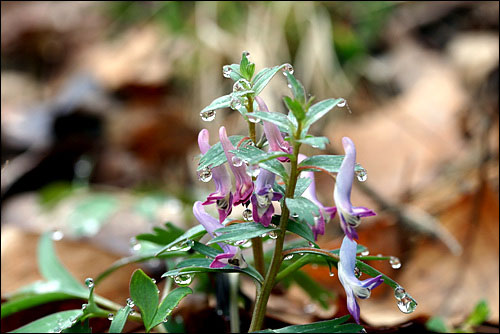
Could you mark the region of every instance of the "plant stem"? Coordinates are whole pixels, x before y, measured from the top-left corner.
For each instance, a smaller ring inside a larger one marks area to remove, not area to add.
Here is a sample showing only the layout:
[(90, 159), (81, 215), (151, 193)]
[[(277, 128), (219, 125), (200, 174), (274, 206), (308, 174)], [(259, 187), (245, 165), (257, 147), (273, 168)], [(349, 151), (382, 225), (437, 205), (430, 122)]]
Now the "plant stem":
[[(293, 198), (298, 175), (297, 168), (297, 161), (300, 145), (301, 144), (294, 141), (293, 145), (294, 149), (294, 155), (290, 160), (291, 166), (291, 170), (285, 196), (285, 200), (283, 200), (281, 211), (280, 226), (280, 233), (276, 241), (273, 257), (271, 263), (260, 292), (257, 296), (249, 332), (259, 331), (263, 323), (266, 311), (268, 300), (281, 264), (283, 260), (282, 254), (289, 214), (289, 210), (286, 205), (286, 198)], [(300, 133), (300, 125), (299, 129), (298, 133)]]
[(299, 269), (303, 266), (309, 263), (310, 259), (313, 256), (309, 255), (307, 255), (302, 257), (281, 271), (276, 275), (276, 277), (275, 281), (278, 282), (280, 281), (290, 274)]
[(230, 328), (232, 333), (240, 333), (240, 325), (239, 310), (238, 301), (239, 279), (239, 273), (228, 273), (229, 282), (230, 288), (230, 307), (229, 311), (230, 315)]

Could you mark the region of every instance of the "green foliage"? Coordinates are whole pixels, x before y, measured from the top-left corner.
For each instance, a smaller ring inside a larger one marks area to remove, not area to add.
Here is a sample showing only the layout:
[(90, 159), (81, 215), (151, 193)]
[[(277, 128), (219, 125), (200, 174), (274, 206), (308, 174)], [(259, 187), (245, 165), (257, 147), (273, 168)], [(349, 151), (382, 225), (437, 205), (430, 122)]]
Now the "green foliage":
[(354, 333), (358, 332), (364, 328), (360, 325), (354, 324), (343, 324), (350, 318), (347, 315), (340, 318), (330, 320), (322, 321), (310, 324), (304, 325), (297, 325), (289, 326), (279, 329), (273, 330), (269, 329), (255, 332), (258, 333)]
[(125, 307), (121, 308), (120, 309), (113, 318), (109, 329), (109, 333), (121, 333), (129, 315), (131, 311), (131, 307), (127, 304)]
[(42, 318), (32, 322), (11, 332), (12, 333), (56, 333), (61, 331), (72, 326), (74, 321), (80, 318), (84, 313), (80, 310), (68, 310), (51, 314)]
[(279, 230), (276, 228), (266, 227), (258, 223), (252, 222), (244, 223), (233, 224), (229, 226), (222, 228), (216, 230), (215, 232), (221, 234), (214, 238), (209, 241), (208, 244), (211, 244), (222, 241), (232, 243), (243, 240), (246, 240), (263, 235), (263, 234)]

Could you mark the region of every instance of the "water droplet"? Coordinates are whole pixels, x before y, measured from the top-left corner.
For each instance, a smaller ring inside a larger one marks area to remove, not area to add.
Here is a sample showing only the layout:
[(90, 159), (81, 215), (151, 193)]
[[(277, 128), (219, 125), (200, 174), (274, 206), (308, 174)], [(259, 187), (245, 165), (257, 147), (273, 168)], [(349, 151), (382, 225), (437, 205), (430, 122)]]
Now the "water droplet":
[(368, 256), (370, 252), (369, 251), (367, 248), (366, 250), (365, 250), (361, 252), (361, 256)]
[(51, 238), (53, 239), (51, 240), (57, 241), (62, 240), (64, 236), (64, 233), (62, 231), (56, 230), (52, 233)]
[(336, 105), (339, 107), (344, 107), (346, 104), (347, 103), (345, 99), (343, 98), (341, 98), (341, 101)]
[(287, 85), (289, 89), (292, 89), (292, 85), (290, 84)]
[(291, 260), (294, 256), (294, 254), (289, 254), (285, 256), (284, 259), (285, 260)]
[(140, 243), (136, 243), (132, 248), (133, 251), (136, 252), (137, 252), (141, 249), (142, 245)]
[(156, 280), (153, 278), (151, 278), (152, 282), (155, 284), (156, 284)]
[(356, 175), (358, 180), (361, 182), (365, 182), (367, 179), (367, 171), (364, 169), (356, 171)]
[(383, 255), (379, 253), (378, 255), (377, 253), (377, 257), (382, 257)]
[(210, 169), (211, 168), (206, 167), (198, 172), (199, 181), (200, 180), (203, 182), (209, 182), (212, 178), (212, 173)]
[(181, 286), (185, 286), (189, 285), (192, 281), (192, 275), (188, 274), (179, 274), (181, 275), (174, 276), (174, 282), (179, 285)]
[(260, 236), (263, 238), (267, 236), (267, 233), (265, 233)]
[(395, 297), (398, 301), (402, 299), (406, 294), (406, 293), (405, 289), (400, 286), (399, 285), (396, 289), (395, 287), (394, 293)]
[(303, 311), (307, 314), (311, 314), (315, 312), (316, 308), (316, 305), (311, 303), (312, 304), (308, 304), (303, 307)]
[(93, 287), (94, 286), (94, 282), (92, 278), (86, 278), (85, 280), (85, 284), (89, 289)]
[(109, 313), (107, 319), (108, 317), (108, 320), (112, 321), (114, 318), (114, 314), (113, 313)]
[(181, 251), (179, 252), (185, 251), (189, 251), (191, 248), (193, 244), (193, 241), (191, 240), (186, 240), (178, 244), (174, 245), (167, 250), (170, 251)]
[(237, 92), (249, 90), (251, 89), (251, 84), (248, 80), (244, 79), (240, 79), (234, 83), (233, 88), (233, 92)]
[(250, 55), (251, 54), (247, 51), (243, 51), (243, 54), (248, 58)]
[(254, 123), (258, 123), (260, 122), (260, 118), (253, 116), (252, 117), (249, 113), (248, 118), (249, 122)]
[(332, 278), (335, 274), (331, 271), (329, 273), (330, 278), (331, 276)]
[(355, 267), (354, 272), (354, 273), (357, 278), (361, 277), (362, 273), (360, 269), (357, 267)]
[(257, 165), (251, 165), (246, 168), (246, 173), (251, 177), (257, 177), (260, 173), (260, 167)]
[(134, 301), (130, 298), (126, 298), (128, 299), (126, 300), (127, 306), (130, 306), (128, 307), (133, 308), (135, 305)]
[(300, 251), (299, 255), (302, 256), (305, 254), (301, 252)]
[(416, 308), (417, 307), (417, 303), (410, 295), (406, 294), (405, 295), (401, 300), (399, 300), (397, 304), (400, 311), (406, 314), (412, 313)]
[(362, 328), (360, 331), (360, 333), (367, 333), (366, 329)]
[(232, 69), (231, 68), (229, 65), (224, 65), (223, 68), (223, 77), (228, 78), (232, 77), (231, 76)]
[(391, 256), (389, 262), (390, 263), (392, 268), (394, 269), (398, 269), (401, 268), (401, 262), (398, 257)]
[(251, 221), (253, 219), (252, 216), (252, 210), (248, 208), (247, 208), (243, 211), (242, 215), (244, 220), (247, 221)]
[(294, 72), (293, 66), (290, 64), (286, 63), (286, 65), (285, 63), (282, 69), (284, 75), (285, 75), (286, 77), (287, 73), (293, 74)]
[(89, 304), (84, 303), (84, 305), (83, 303), (81, 307), (82, 311), (86, 309), (88, 305)]
[(233, 244), (236, 246), (242, 246), (249, 241), (246, 239), (244, 239), (242, 240), (237, 241)]
[(300, 216), (296, 213), (292, 213), (291, 216), (293, 218), (297, 218)]
[(240, 109), (242, 106), (242, 102), (240, 98), (236, 97), (232, 97), (230, 104), (231, 109), (236, 110)]
[(252, 247), (252, 242), (253, 241), (249, 240), (241, 246), (244, 248), (248, 248)]
[(164, 324), (166, 322), (168, 322), (168, 316), (166, 316), (163, 320)]
[(210, 122), (214, 120), (216, 116), (216, 110), (206, 110), (208, 111), (204, 111), (200, 112), (200, 115), (203, 121)]
[(233, 165), (233, 166), (238, 167), (242, 166), (243, 162), (244, 161), (240, 158), (236, 156), (233, 156), (231, 160)]
[(271, 239), (277, 239), (278, 236), (277, 231), (270, 231), (272, 232), (268, 232), (270, 233), (268, 234)]

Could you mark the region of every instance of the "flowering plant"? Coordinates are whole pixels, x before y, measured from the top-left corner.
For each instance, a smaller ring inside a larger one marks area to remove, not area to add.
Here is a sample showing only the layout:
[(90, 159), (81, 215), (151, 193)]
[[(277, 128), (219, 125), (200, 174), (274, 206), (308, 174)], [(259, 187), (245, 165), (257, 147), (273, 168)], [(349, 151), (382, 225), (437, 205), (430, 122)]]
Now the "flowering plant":
[[(164, 228), (155, 228), (154, 233), (137, 235), (134, 246), (137, 252), (133, 257), (125, 258), (94, 280), (85, 281), (90, 292), (68, 274), (58, 262), (52, 258), (45, 262), (57, 267), (57, 272), (41, 268), (47, 281), (35, 288), (82, 298), (88, 297), (88, 303), (80, 310), (59, 312), (49, 319), (42, 319), (47, 329), (53, 330), (81, 326), (91, 317), (109, 316), (112, 321), (110, 331), (121, 331), (126, 320), (142, 321), (147, 331), (157, 326), (164, 326), (170, 314), (181, 299), (193, 291), (188, 287), (195, 275), (210, 272), (242, 274), (250, 277), (256, 285), (256, 295), (249, 332), (262, 331), (268, 302), (273, 286), (286, 278), (292, 278), (301, 267), (309, 263), (322, 263), (336, 268), (347, 297), (347, 307), (355, 323), (346, 323), (348, 316), (306, 325), (283, 328), (280, 332), (353, 332), (362, 330), (358, 300), (369, 298), (372, 290), (383, 283), (393, 288), (399, 309), (408, 314), (416, 308), (416, 302), (399, 284), (365, 263), (364, 260), (390, 260), (394, 268), (401, 266), (396, 257), (369, 256), (366, 247), (357, 244), (358, 236), (356, 230), (364, 217), (376, 215), (373, 210), (351, 204), (351, 190), (355, 175), (360, 182), (366, 180), (366, 171), (356, 161), (355, 143), (348, 137), (341, 138), (345, 155), (317, 155), (308, 157), (299, 152), (304, 144), (323, 149), (329, 143), (327, 137), (318, 137), (308, 134), (310, 127), (333, 109), (345, 105), (343, 98), (331, 98), (313, 104), (314, 98), (307, 95), (303, 86), (293, 75), (293, 67), (288, 64), (263, 69), (254, 75), (256, 65), (249, 61), (249, 53), (243, 52), (240, 63), (223, 66), (223, 76), (234, 81), (233, 90), (230, 94), (217, 98), (199, 113), (203, 121), (212, 121), (219, 109), (230, 108), (239, 112), (248, 126), (248, 136), (228, 134), (223, 125), (215, 135), (220, 140), (211, 146), (209, 130), (202, 129), (197, 137), (201, 154), (197, 169), (199, 179), (204, 182), (213, 182), (216, 189), (206, 197), (193, 204), (193, 215), (200, 224), (184, 232), (168, 222)], [(156, 283), (141, 270), (134, 272), (130, 285), (130, 298), (126, 306), (122, 307), (93, 294), (94, 286), (116, 269), (128, 263), (145, 261), (152, 258), (167, 260), (169, 270), (163, 274), (166, 284), (161, 299)], [(260, 94), (269, 82), (278, 72), (284, 75), (292, 94), (283, 98), (288, 114), (270, 111)], [(317, 198), (314, 173), (321, 172), (337, 176), (333, 196), (335, 207), (324, 206)], [(334, 220), (337, 213), (344, 236), (340, 249), (321, 249), (316, 242), (319, 235), (325, 234), (325, 225)], [(229, 290), (231, 332), (241, 331), (238, 319), (238, 287)], [(54, 257), (49, 237), (43, 236), (41, 249), (47, 248), (44, 257)], [(263, 243), (271, 243), (270, 261), (266, 261)], [(40, 330), (42, 322), (34, 321), (28, 329)], [(201, 239), (207, 232), (211, 238), (204, 244)], [(258, 126), (262, 127), (262, 137), (257, 141)], [(359, 281), (362, 272), (372, 277)], [(140, 315), (134, 313), (134, 305), (139, 309)], [(173, 282), (181, 287), (172, 290)], [(241, 205), (242, 211), (232, 210)], [(238, 280), (232, 280), (232, 285), (238, 284)]]

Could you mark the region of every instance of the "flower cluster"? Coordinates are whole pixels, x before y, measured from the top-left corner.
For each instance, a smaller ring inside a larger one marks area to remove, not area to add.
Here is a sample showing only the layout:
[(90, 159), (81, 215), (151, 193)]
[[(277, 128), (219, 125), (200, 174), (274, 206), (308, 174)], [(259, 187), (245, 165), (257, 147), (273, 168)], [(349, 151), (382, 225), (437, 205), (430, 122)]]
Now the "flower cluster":
[(334, 192), (334, 198), (339, 214), (342, 229), (344, 230), (345, 234), (340, 250), (340, 260), (338, 264), (338, 271), (339, 279), (343, 286), (346, 292), (348, 310), (358, 324), (360, 311), (359, 306), (355, 297), (365, 299), (370, 296), (371, 290), (375, 288), (383, 282), (382, 275), (361, 281), (355, 276), (355, 270), (357, 247), (357, 242), (353, 239), (358, 239), (355, 227), (359, 226), (361, 217), (372, 216), (376, 213), (364, 207), (353, 207), (350, 200), (356, 157), (356, 150), (354, 144), (350, 138), (344, 137), (342, 141), (345, 153), (345, 157), (341, 165), (336, 181)]

